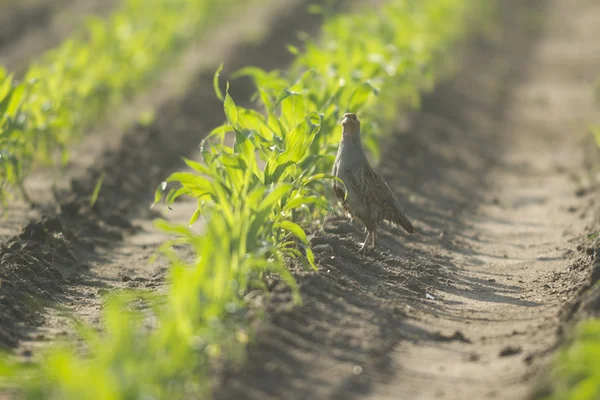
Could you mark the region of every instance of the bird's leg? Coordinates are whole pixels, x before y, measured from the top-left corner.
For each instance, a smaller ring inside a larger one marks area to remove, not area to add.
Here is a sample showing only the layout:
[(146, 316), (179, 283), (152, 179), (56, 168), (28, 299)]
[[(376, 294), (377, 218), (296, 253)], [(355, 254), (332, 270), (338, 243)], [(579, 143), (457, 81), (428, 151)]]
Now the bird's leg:
[(371, 237), (371, 232), (369, 232), (368, 231), (367, 236), (362, 246), (360, 247), (359, 252), (365, 254), (368, 246), (369, 240)]
[(371, 244), (374, 249), (376, 246), (377, 236), (377, 232), (375, 229), (372, 233), (371, 240)]

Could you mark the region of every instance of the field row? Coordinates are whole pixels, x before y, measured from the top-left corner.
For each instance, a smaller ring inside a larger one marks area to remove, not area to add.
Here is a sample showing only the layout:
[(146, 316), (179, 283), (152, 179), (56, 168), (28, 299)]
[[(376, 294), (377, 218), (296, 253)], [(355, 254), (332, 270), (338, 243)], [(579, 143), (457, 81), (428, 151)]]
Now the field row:
[(90, 18), (85, 30), (66, 41), (31, 65), (20, 81), (16, 82), (12, 74), (0, 68), (0, 187), (0, 198), (6, 207), (9, 194), (17, 189), (27, 198), (23, 183), (32, 170), (41, 163), (47, 166), (57, 163), (64, 165), (68, 158), (68, 146), (96, 122), (107, 116), (107, 111), (150, 84), (157, 74), (172, 62), (183, 46), (187, 44), (200, 32), (213, 24), (213, 19), (226, 13), (239, 3), (234, 0), (218, 2), (181, 0), (173, 1), (155, 0), (150, 3), (128, 0), (107, 19)]

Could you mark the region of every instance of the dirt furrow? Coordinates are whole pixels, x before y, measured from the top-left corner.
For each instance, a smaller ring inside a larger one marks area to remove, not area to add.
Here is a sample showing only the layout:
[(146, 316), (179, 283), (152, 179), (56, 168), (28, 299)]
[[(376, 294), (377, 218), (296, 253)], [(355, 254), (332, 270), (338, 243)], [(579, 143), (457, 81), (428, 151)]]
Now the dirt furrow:
[(284, 306), (289, 293), (276, 285), (269, 307), (271, 317), (250, 349), (249, 365), (225, 378), (219, 398), (282, 398), (293, 399), (344, 398), (405, 399), (526, 398), (556, 345), (560, 326), (559, 313), (586, 279), (591, 259), (576, 250), (579, 238), (590, 231), (597, 211), (584, 148), (589, 143), (586, 122), (600, 119), (592, 97), (591, 84), (600, 69), (600, 8), (593, 0), (500, 1), (499, 26), (489, 30), (487, 39), (473, 42), (462, 56), (464, 66), (457, 77), (437, 88), (424, 102), (422, 111), (415, 115), (408, 128), (399, 128), (387, 141), (381, 170), (395, 192), (403, 197), (409, 217), (413, 218), (419, 234), (408, 237), (394, 228), (381, 229), (380, 248), (363, 256), (355, 254), (365, 235), (342, 218), (333, 218), (313, 240), (320, 264), (320, 274), (296, 271), (305, 302), (303, 307), (289, 311)]

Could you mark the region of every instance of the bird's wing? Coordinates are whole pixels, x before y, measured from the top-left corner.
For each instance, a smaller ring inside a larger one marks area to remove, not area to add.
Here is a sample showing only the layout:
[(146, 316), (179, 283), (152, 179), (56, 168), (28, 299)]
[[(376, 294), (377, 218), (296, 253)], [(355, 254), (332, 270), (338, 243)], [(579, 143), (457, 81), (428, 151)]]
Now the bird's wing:
[(334, 180), (333, 186), (334, 192), (337, 198), (343, 209), (345, 213), (350, 213), (349, 205), (348, 204), (346, 198), (346, 194), (343, 188), (335, 181)]
[[(345, 191), (342, 187), (338, 182), (334, 180), (332, 186), (337, 199), (346, 213), (348, 213), (349, 209), (347, 204)], [(338, 160), (337, 157), (332, 170), (332, 176), (338, 177)]]
[(357, 175), (358, 179), (362, 184), (356, 185), (364, 190), (365, 197), (368, 201), (376, 204), (381, 208), (385, 210), (395, 210), (396, 201), (395, 197), (391, 190), (382, 178), (371, 168), (367, 166), (367, 167), (360, 168)]
[(344, 202), (345, 200), (345, 192), (344, 190), (338, 183), (334, 181), (333, 186), (334, 192), (337, 198), (340, 202)]
[(366, 191), (365, 196), (368, 201), (376, 205), (384, 211), (384, 219), (402, 226), (408, 233), (414, 233), (414, 228), (404, 213), (398, 200), (381, 176), (374, 170), (368, 166), (361, 169), (359, 175), (361, 181), (365, 183), (361, 185)]

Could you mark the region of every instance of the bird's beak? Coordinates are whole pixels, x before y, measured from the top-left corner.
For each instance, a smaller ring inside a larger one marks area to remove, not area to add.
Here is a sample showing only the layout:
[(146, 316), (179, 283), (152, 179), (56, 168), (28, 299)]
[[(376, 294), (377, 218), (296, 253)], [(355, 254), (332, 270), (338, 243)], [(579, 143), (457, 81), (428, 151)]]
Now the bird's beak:
[(342, 126), (345, 126), (346, 125), (348, 121), (348, 117), (344, 117), (341, 122)]

